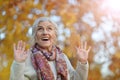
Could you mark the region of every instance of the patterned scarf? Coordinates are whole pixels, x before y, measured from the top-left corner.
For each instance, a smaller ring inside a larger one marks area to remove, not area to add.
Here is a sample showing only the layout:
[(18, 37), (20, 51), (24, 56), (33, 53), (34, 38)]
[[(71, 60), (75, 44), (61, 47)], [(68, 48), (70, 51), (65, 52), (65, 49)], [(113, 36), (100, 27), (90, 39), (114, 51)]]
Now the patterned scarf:
[(32, 49), (32, 55), (31, 60), (32, 58), (32, 63), (37, 73), (38, 79), (39, 80), (53, 80), (54, 78), (54, 76), (49, 64), (48, 61), (55, 61), (56, 65), (57, 75), (57, 79), (55, 80), (68, 80), (67, 77), (67, 73), (68, 75), (67, 70), (67, 66), (63, 56), (62, 50), (61, 52), (60, 48), (56, 47), (57, 46), (52, 47), (52, 51), (49, 53), (45, 51), (44, 51), (36, 44), (35, 44)]

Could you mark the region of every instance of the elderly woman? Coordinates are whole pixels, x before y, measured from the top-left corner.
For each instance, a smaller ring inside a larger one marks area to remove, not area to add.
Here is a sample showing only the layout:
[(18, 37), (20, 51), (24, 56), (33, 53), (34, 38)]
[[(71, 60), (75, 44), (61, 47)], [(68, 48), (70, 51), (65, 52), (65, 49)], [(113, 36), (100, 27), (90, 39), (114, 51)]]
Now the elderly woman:
[(80, 46), (76, 47), (76, 52), (78, 60), (76, 69), (73, 68), (69, 60), (65, 54), (63, 53), (59, 47), (55, 45), (56, 39), (57, 35), (56, 37), (57, 32), (56, 29), (57, 25), (48, 18), (44, 17), (40, 17), (42, 18), (37, 19), (34, 24), (33, 27), (33, 37), (34, 41), (32, 46), (31, 49), (26, 51), (25, 48), (26, 44), (22, 41), (18, 41), (17, 46), (15, 43), (14, 46), (14, 59), (13, 63), (11, 67), (11, 71), (10, 80), (87, 80), (88, 74), (88, 64), (87, 60), (88, 58), (88, 54), (90, 50), (90, 46), (87, 50), (87, 44), (86, 42)]

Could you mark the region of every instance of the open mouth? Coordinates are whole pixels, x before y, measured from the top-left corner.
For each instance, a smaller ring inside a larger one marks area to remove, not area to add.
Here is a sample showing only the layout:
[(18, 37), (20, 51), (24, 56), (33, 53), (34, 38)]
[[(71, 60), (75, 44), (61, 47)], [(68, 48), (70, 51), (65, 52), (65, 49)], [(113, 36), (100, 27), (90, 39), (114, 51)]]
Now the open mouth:
[(45, 41), (49, 41), (49, 38), (43, 38), (40, 40)]

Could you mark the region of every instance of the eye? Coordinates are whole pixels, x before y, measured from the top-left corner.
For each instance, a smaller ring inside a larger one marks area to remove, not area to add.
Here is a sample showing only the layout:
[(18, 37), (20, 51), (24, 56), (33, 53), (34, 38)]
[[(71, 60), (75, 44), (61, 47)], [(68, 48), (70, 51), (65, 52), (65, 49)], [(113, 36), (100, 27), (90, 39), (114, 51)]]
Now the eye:
[(39, 27), (38, 30), (43, 30), (43, 28), (41, 27)]
[(48, 27), (48, 30), (52, 30), (52, 28), (50, 27)]

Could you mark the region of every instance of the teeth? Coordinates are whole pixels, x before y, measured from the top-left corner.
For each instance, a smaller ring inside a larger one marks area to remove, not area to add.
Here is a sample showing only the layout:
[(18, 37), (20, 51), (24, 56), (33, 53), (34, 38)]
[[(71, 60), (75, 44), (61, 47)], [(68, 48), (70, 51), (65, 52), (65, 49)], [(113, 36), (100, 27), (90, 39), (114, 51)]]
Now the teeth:
[(50, 39), (48, 38), (42, 38), (43, 41), (48, 41)]
[(41, 38), (44, 39), (49, 39), (47, 38)]

